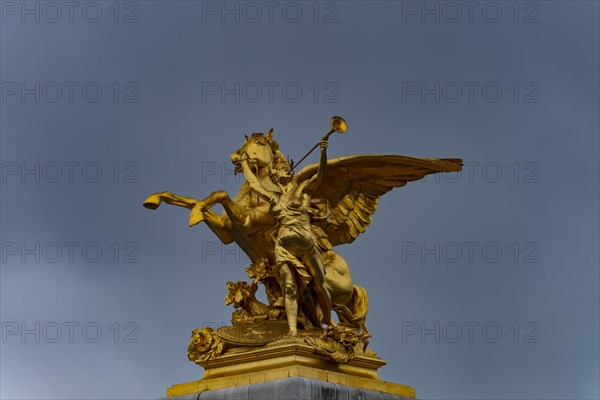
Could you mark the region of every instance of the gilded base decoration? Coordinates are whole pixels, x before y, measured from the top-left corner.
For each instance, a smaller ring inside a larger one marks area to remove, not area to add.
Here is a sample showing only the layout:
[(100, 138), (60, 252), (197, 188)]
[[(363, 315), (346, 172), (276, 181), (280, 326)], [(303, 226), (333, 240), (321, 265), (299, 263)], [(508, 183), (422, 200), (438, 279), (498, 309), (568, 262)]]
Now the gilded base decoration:
[(380, 379), (376, 370), (387, 363), (377, 357), (375, 353), (369, 350), (356, 354), (348, 363), (339, 363), (332, 361), (329, 357), (315, 352), (315, 347), (303, 342), (305, 338), (313, 337), (310, 333), (299, 331), (298, 338), (285, 338), (273, 342), (267, 346), (243, 351), (233, 351), (223, 354), (217, 358), (198, 360), (196, 363), (205, 369), (204, 377), (198, 381), (173, 385), (166, 391), (169, 397), (263, 382), (296, 376), (303, 377), (411, 398), (415, 398), (415, 390), (409, 386), (386, 382)]

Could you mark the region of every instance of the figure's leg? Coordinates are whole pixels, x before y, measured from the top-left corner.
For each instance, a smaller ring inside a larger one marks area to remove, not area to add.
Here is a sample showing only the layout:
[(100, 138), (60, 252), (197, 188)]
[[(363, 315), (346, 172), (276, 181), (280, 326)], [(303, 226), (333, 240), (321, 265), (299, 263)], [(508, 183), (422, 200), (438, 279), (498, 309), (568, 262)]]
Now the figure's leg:
[(304, 313), (308, 321), (315, 327), (320, 327), (322, 324), (322, 314), (318, 305), (315, 301), (316, 296), (312, 290), (305, 290), (304, 294), (299, 298), (299, 307)]
[(285, 296), (285, 305), (286, 315), (289, 327), (290, 335), (293, 336), (297, 336), (297, 326), (298, 304), (298, 292), (295, 277), (288, 263), (284, 263), (280, 268), (279, 272), (281, 277), (283, 289)]
[(317, 300), (323, 314), (322, 322), (330, 326), (332, 325), (331, 314), (331, 299), (330, 294), (325, 285), (325, 269), (320, 251), (316, 245), (314, 246), (310, 246), (306, 251), (304, 260), (304, 264), (309, 270), (309, 272), (313, 278), (313, 283), (312, 287), (316, 294)]

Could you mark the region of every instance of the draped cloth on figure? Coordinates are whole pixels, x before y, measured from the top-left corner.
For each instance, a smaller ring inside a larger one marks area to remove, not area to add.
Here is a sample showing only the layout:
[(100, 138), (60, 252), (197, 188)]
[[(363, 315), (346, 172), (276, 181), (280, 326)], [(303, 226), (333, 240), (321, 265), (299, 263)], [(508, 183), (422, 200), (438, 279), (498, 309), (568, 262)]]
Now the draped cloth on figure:
[(311, 206), (308, 212), (299, 204), (292, 202), (285, 204), (278, 203), (272, 208), (278, 222), (271, 232), (271, 236), (275, 243), (275, 253), (276, 263), (273, 269), (274, 276), (280, 281), (279, 269), (283, 264), (288, 263), (296, 273), (299, 286), (299, 292), (303, 292), (312, 279), (310, 272), (306, 265), (308, 263), (317, 263), (321, 256), (321, 252), (333, 249), (320, 225), (331, 219), (331, 212), (327, 200), (321, 199), (311, 200)]

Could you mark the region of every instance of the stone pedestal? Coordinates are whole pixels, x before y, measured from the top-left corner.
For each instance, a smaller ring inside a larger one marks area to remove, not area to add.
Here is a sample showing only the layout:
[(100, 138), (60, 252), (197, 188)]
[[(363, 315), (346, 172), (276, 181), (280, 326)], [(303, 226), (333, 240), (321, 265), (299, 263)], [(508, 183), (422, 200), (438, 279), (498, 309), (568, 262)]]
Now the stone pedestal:
[(387, 363), (373, 354), (359, 354), (347, 363), (339, 363), (332, 361), (329, 357), (316, 353), (312, 347), (301, 343), (292, 343), (276, 346), (267, 346), (248, 351), (227, 353), (215, 359), (198, 362), (205, 370), (205, 376), (199, 381), (177, 384), (167, 390), (167, 399), (172, 400), (210, 399), (229, 400), (253, 400), (274, 399), (319, 400), (384, 399), (395, 400), (415, 398), (415, 390), (409, 386), (387, 382), (380, 379), (376, 370)]
[(359, 400), (411, 400), (412, 398), (386, 393), (364, 389), (302, 377), (291, 377), (277, 380), (222, 389), (165, 398), (164, 400)]

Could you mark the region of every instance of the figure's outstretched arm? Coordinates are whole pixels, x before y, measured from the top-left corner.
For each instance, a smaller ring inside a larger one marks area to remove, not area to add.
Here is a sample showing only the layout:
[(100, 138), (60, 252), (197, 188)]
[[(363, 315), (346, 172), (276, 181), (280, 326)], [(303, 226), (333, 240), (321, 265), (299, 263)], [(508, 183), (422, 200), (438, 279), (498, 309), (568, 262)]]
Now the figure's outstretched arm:
[(307, 181), (305, 188), (305, 192), (312, 194), (319, 186), (323, 181), (325, 177), (327, 170), (327, 157), (326, 150), (328, 146), (328, 140), (326, 139), (320, 141), (320, 148), (321, 154), (319, 166), (317, 173)]

